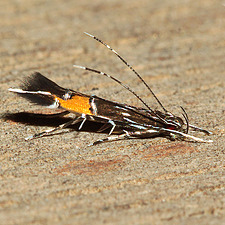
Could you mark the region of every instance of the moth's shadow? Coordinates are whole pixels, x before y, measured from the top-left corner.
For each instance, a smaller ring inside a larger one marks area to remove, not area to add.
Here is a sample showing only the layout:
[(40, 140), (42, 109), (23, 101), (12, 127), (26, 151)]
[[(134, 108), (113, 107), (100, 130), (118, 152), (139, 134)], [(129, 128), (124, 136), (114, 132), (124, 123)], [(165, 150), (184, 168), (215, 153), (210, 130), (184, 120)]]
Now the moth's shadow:
[[(5, 121), (10, 121), (17, 122), (28, 125), (39, 126), (58, 127), (58, 126), (67, 122), (71, 120), (71, 118), (60, 115), (55, 114), (51, 115), (47, 114), (43, 114), (24, 112), (20, 112), (18, 113), (6, 113), (1, 116)], [(92, 132), (96, 133), (104, 124), (90, 121), (85, 121), (84, 125), (83, 125), (81, 130), (79, 130), (79, 125), (80, 127), (81, 122), (73, 125), (68, 126), (68, 128), (72, 129), (75, 131), (79, 131)], [(111, 129), (107, 129), (101, 132), (102, 133), (109, 133)]]

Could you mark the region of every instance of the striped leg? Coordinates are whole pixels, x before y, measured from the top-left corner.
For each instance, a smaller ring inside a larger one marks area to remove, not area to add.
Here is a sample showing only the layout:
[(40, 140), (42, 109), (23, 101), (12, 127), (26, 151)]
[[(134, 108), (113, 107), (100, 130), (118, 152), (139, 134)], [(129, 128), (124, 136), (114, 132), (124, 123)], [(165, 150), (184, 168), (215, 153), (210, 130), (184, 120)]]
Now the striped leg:
[(127, 132), (129, 131), (124, 130), (125, 133), (120, 135), (114, 136), (109, 136), (106, 138), (98, 140), (93, 143), (88, 145), (89, 146), (91, 146), (106, 142), (113, 141), (123, 140), (127, 139), (142, 138), (152, 137), (160, 133), (158, 130), (152, 130), (136, 131), (135, 132), (131, 131)]
[[(55, 128), (46, 130), (40, 133), (35, 134), (24, 139), (26, 140), (30, 140), (35, 138), (39, 138), (52, 133), (59, 130), (63, 129), (73, 124), (74, 124), (78, 123), (82, 121), (81, 125), (83, 125), (83, 122), (87, 119), (82, 117), (76, 117), (78, 118), (72, 119), (69, 121), (63, 124), (62, 124)], [(80, 126), (79, 128), (80, 130), (82, 126)]]
[(209, 134), (207, 135), (213, 134), (213, 133), (209, 131), (202, 128), (200, 128), (194, 125), (189, 124), (189, 127), (193, 128), (193, 130), (199, 131), (204, 133)]
[(106, 142), (111, 141), (113, 141), (136, 138), (148, 138), (155, 137), (159, 135), (163, 135), (166, 137), (170, 136), (170, 138), (177, 139), (186, 139), (191, 140), (197, 142), (210, 143), (214, 141), (210, 140), (206, 140), (181, 132), (173, 130), (165, 129), (166, 128), (162, 128), (158, 129), (151, 129), (138, 131), (132, 132), (134, 131), (130, 131), (122, 130), (126, 133), (116, 136), (109, 136), (106, 138), (98, 140), (88, 146), (90, 146), (95, 145)]

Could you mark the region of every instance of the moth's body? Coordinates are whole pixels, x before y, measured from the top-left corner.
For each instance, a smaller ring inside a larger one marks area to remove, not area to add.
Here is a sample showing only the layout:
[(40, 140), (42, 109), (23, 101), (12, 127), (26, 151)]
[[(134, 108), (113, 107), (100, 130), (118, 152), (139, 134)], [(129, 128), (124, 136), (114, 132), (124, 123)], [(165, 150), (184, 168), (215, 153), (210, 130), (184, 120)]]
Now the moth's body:
[[(29, 139), (42, 136), (67, 127), (72, 124), (80, 123), (79, 129), (81, 129), (86, 120), (92, 121), (103, 124), (99, 131), (100, 132), (110, 128), (109, 136), (113, 133), (115, 128), (121, 133), (120, 135), (115, 137), (111, 136), (93, 143), (96, 144), (102, 142), (122, 139), (135, 138), (148, 138), (158, 136), (163, 136), (172, 139), (182, 139), (186, 138), (202, 142), (208, 142), (199, 138), (188, 135), (188, 128), (191, 127), (202, 132), (209, 133), (208, 131), (202, 129), (189, 124), (187, 116), (184, 110), (184, 116), (186, 123), (180, 118), (174, 115), (165, 109), (149, 87), (135, 70), (117, 53), (107, 45), (95, 37), (91, 36), (106, 46), (111, 50), (138, 76), (153, 95), (164, 110), (164, 112), (153, 110), (132, 90), (127, 86), (115, 78), (105, 73), (89, 68), (78, 66), (77, 67), (106, 76), (112, 79), (124, 87), (138, 98), (147, 108), (141, 108), (108, 100), (92, 95), (86, 95), (70, 89), (66, 89), (61, 87), (41, 74), (36, 72), (26, 79), (21, 88), (17, 89), (10, 88), (9, 90), (18, 94), (34, 103), (52, 108), (62, 108), (64, 111), (63, 116), (66, 112), (75, 114), (75, 119), (72, 119), (68, 122), (57, 127), (32, 136), (27, 139)], [(186, 129), (184, 129), (184, 125), (186, 125)]]

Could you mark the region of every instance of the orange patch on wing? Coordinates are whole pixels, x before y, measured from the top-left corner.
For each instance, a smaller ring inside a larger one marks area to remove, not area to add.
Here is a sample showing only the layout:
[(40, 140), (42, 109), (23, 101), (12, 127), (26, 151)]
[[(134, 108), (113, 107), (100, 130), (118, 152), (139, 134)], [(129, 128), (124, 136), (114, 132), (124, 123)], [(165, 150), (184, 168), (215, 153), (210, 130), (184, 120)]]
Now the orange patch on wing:
[(82, 113), (86, 114), (93, 115), (93, 114), (90, 110), (89, 98), (88, 97), (80, 96), (73, 96), (71, 99), (65, 100), (62, 99), (57, 97), (56, 98), (59, 102), (61, 107), (70, 111), (76, 112), (82, 114)]

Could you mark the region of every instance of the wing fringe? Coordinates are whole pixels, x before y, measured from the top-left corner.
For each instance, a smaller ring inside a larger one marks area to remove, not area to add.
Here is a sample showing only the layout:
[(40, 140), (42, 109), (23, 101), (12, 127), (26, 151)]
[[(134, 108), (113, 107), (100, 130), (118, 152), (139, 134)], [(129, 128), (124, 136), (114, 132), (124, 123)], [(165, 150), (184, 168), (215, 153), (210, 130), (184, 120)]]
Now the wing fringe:
[(40, 73), (39, 72), (35, 72), (26, 79), (22, 84), (19, 89), (10, 88), (9, 91), (13, 92), (25, 98), (31, 102), (39, 105), (46, 106), (50, 106), (55, 103), (55, 97), (53, 96), (62, 97), (65, 93), (66, 91), (67, 90), (59, 86), (54, 82), (44, 76)]

